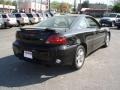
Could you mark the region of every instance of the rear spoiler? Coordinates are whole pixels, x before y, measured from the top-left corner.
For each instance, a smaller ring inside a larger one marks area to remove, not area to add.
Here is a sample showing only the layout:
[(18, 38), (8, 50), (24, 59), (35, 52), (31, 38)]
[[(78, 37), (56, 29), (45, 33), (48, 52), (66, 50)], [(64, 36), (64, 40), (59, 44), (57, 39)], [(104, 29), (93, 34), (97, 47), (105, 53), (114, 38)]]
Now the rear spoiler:
[(51, 28), (47, 28), (35, 27), (26, 28), (24, 27), (25, 28), (20, 28), (21, 31), (33, 30), (37, 30), (44, 31), (56, 32), (56, 30)]

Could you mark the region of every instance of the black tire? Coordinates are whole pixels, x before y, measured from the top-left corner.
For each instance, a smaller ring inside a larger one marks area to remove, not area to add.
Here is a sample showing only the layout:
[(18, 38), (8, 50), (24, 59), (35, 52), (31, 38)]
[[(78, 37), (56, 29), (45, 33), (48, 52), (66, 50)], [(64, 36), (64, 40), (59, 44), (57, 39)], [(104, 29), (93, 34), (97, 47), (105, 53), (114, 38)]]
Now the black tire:
[(117, 26), (117, 29), (120, 29), (120, 26)]
[(8, 27), (6, 21), (4, 24), (4, 29), (8, 29), (6, 28)]
[[(78, 45), (76, 52), (75, 57), (73, 61), (73, 65), (72, 65), (75, 70), (77, 70), (81, 69), (84, 63), (85, 59), (85, 49), (81, 44), (79, 47)], [(81, 54), (81, 55), (80, 56), (80, 54)]]
[(112, 21), (110, 25), (108, 26), (113, 27), (115, 26), (115, 22), (113, 20), (113, 23)]
[(105, 42), (104, 47), (108, 47), (109, 45), (110, 40), (110, 36), (111, 35), (107, 34), (105, 40)]
[(20, 22), (18, 21), (17, 20), (18, 26), (21, 26)]

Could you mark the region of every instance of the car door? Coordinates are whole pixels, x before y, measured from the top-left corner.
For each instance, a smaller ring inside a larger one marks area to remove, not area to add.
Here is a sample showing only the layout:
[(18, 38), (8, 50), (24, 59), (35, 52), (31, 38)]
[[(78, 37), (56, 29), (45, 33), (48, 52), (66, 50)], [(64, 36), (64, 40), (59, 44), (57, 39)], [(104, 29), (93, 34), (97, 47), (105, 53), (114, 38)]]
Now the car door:
[(75, 29), (74, 31), (77, 31), (81, 33), (77, 34), (78, 35), (77, 38), (78, 36), (81, 41), (82, 39), (82, 42), (87, 44), (87, 54), (88, 54), (93, 51), (93, 45), (94, 31), (95, 31), (94, 28), (88, 28), (88, 25), (85, 18), (80, 18), (76, 23), (74, 30)]
[(90, 28), (92, 29), (93, 28), (94, 30), (94, 34), (93, 43), (94, 41), (93, 46), (94, 50), (100, 47), (104, 44), (105, 38), (105, 30), (100, 27), (100, 25), (94, 18), (90, 17), (86, 17), (86, 19), (88, 22)]

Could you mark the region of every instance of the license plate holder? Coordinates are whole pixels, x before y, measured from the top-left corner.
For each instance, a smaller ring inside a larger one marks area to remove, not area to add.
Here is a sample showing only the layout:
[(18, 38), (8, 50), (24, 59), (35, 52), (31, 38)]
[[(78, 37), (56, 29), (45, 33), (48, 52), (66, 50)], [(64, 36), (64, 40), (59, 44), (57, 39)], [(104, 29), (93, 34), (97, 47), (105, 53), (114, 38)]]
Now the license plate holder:
[(33, 57), (32, 52), (28, 51), (24, 51), (24, 57), (26, 58), (33, 59)]

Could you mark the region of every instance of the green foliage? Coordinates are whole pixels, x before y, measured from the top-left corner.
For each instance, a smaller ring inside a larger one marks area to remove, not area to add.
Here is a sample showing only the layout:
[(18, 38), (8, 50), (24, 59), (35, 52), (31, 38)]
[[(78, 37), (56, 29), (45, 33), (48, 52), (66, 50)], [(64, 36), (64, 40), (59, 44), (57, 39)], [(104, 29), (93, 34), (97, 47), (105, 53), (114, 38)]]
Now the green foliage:
[(4, 0), (0, 0), (0, 4), (4, 4), (6, 2)]
[(57, 10), (59, 9), (60, 5), (60, 3), (56, 1), (53, 1), (51, 4), (51, 8)]
[(13, 1), (12, 4), (13, 6), (17, 6), (17, 2), (15, 1)]
[(90, 1), (86, 0), (82, 3), (82, 8), (89, 8), (89, 2)]
[(4, 3), (7, 5), (12, 5), (12, 2), (9, 0)]
[(67, 3), (61, 3), (60, 6), (60, 12), (61, 12), (65, 13), (70, 11), (70, 5)]
[(117, 13), (120, 13), (120, 3), (118, 3), (113, 6), (113, 11)]
[(51, 9), (52, 9), (62, 12), (69, 12), (72, 6), (73, 5), (71, 5), (67, 3), (62, 3), (55, 1), (54, 0), (51, 4)]
[(0, 0), (0, 4), (10, 5), (17, 6), (17, 2), (16, 1), (6, 0)]

